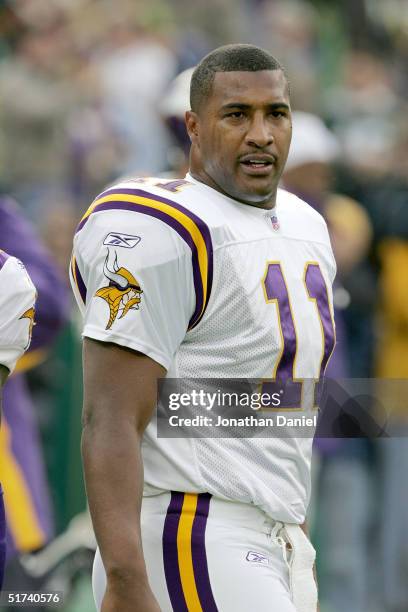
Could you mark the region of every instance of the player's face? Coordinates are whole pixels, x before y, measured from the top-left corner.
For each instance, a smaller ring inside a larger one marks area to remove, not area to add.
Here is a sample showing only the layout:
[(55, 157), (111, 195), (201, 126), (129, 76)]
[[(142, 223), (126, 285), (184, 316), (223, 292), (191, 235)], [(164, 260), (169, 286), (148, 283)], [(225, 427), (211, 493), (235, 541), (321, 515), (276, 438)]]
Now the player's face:
[(287, 158), (291, 137), (291, 117), (288, 84), (283, 72), (280, 70), (254, 72), (222, 72), (216, 73), (210, 97), (198, 114), (187, 113), (187, 123), (193, 146), (192, 171), (202, 180), (211, 186), (243, 202), (260, 206), (273, 202), (276, 196), (276, 189)]

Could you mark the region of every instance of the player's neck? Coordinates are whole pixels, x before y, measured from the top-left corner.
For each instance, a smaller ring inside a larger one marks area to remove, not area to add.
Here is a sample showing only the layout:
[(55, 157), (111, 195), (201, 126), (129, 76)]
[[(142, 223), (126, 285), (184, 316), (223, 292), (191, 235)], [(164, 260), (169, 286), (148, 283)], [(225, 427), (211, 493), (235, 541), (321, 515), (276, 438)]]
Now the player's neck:
[(251, 202), (232, 195), (223, 190), (203, 169), (197, 169), (190, 166), (189, 173), (194, 179), (215, 190), (227, 197), (234, 200), (253, 207), (268, 210), (275, 208), (276, 203), (277, 189), (274, 194), (269, 195), (265, 201)]

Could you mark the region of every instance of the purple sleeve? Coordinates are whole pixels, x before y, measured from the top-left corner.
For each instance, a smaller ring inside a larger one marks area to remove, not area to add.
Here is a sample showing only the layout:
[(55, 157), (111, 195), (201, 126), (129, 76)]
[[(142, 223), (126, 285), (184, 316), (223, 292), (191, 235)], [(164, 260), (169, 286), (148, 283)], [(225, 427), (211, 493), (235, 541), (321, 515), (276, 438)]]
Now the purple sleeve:
[(67, 318), (69, 302), (68, 289), (61, 274), (37, 236), (34, 229), (26, 219), (16, 203), (10, 197), (0, 196), (0, 248), (21, 260), (26, 267), (38, 293), (38, 297), (36, 305), (36, 324), (33, 330), (32, 340), (30, 350), (46, 347), (52, 340)]

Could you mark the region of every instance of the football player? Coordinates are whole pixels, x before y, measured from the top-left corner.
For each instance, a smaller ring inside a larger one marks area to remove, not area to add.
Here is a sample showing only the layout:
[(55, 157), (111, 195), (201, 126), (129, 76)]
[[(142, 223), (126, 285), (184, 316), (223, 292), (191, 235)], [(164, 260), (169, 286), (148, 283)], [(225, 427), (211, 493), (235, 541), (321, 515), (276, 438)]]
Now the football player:
[(36, 408), (27, 384), (27, 373), (46, 360), (51, 345), (66, 319), (69, 303), (65, 281), (53, 260), (38, 238), (32, 226), (26, 219), (18, 204), (9, 196), (2, 194), (0, 198), (0, 244), (3, 250), (23, 262), (38, 293), (36, 304), (36, 322), (30, 347), (18, 361), (14, 371), (3, 390), (3, 416), (0, 434), (0, 469), (7, 519), (7, 569), (4, 588), (9, 591), (23, 589), (19, 568), (19, 554), (32, 552), (44, 547), (53, 534), (53, 521), (50, 495), (36, 416)]
[(313, 575), (314, 550), (303, 530), (310, 492), (311, 437), (171, 437), (159, 436), (153, 415), (157, 402), (157, 382), (159, 378), (264, 379), (295, 381), (298, 390), (322, 375), (335, 343), (331, 288), (335, 273), (335, 264), (326, 225), (321, 215), (297, 197), (277, 188), (291, 141), (291, 113), (288, 81), (282, 66), (269, 53), (251, 45), (231, 45), (214, 50), (196, 67), (191, 80), (191, 110), (185, 114), (191, 145), (190, 170), (184, 180), (136, 179), (115, 185), (98, 196), (81, 221), (75, 237), (71, 273), (75, 295), (83, 313), (85, 395), (82, 449), (88, 498), (99, 548), (94, 563), (93, 584), (97, 607), (104, 612), (210, 611), (237, 612), (267, 608), (281, 612), (316, 612), (317, 590)]
[[(36, 295), (36, 291), (23, 264), (17, 259), (0, 250), (0, 391), (7, 377), (13, 370), (18, 360), (30, 344), (32, 328), (34, 321), (34, 310)], [(2, 490), (0, 485), (0, 589), (3, 581), (6, 550), (5, 540), (6, 536), (5, 513)]]

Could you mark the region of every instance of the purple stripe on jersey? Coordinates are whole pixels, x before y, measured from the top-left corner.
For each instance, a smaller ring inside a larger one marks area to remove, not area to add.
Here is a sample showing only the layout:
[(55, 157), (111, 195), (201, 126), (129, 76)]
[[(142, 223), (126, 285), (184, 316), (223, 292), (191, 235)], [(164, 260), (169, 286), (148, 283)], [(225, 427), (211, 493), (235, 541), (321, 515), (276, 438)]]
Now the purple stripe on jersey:
[(196, 512), (192, 528), (192, 556), (194, 573), (196, 586), (202, 608), (204, 612), (217, 612), (217, 608), (212, 591), (210, 582), (205, 545), (205, 534), (210, 503), (211, 497), (209, 493), (198, 494), (198, 499)]
[(2, 268), (9, 257), (9, 255), (4, 251), (0, 250), (0, 269)]
[(292, 315), (287, 287), (283, 275), (280, 263), (270, 261), (264, 281), (264, 285), (268, 300), (276, 300), (279, 313), (279, 322), (283, 339), (283, 350), (276, 371), (276, 380), (285, 381), (293, 379), (293, 372), (294, 362), (297, 350), (297, 341), (296, 332)]
[(333, 351), (335, 343), (335, 333), (329, 305), (327, 287), (319, 265), (310, 263), (307, 268), (305, 279), (306, 286), (310, 297), (316, 300), (318, 311), (322, 325), (324, 334), (324, 353), (321, 365), (320, 377), (324, 374), (328, 361)]
[(5, 512), (2, 489), (0, 484), (0, 591), (2, 586), (4, 575), (5, 562), (6, 554), (6, 529)]
[(184, 498), (184, 494), (179, 492), (171, 492), (171, 498), (164, 523), (163, 536), (162, 540), (163, 544), (163, 555), (164, 569), (167, 587), (173, 610), (177, 612), (188, 612), (187, 606), (183, 591), (179, 568), (177, 542), (177, 535), (179, 524)]
[[(196, 305), (195, 310), (189, 324), (189, 330), (196, 326), (203, 316), (211, 294), (213, 278), (213, 249), (210, 231), (207, 225), (196, 215), (185, 207), (170, 200), (139, 189), (122, 188), (108, 190), (102, 193), (96, 200), (108, 195), (120, 194), (137, 196), (166, 204), (184, 214), (188, 217), (195, 223), (199, 230), (205, 243), (208, 261), (207, 290), (206, 302), (203, 309), (203, 292), (201, 276), (199, 272), (197, 248), (186, 228), (169, 214), (155, 209), (150, 209), (146, 206), (131, 203), (121, 202), (108, 202), (97, 205), (91, 214), (104, 210), (117, 209), (135, 211), (153, 216), (161, 220), (171, 226), (185, 241), (190, 246), (193, 256), (193, 273), (196, 296)], [(80, 231), (89, 218), (90, 215), (79, 223), (76, 232)]]
[(83, 303), (86, 304), (87, 289), (84, 282), (82, 277), (76, 260), (75, 261), (74, 265), (75, 267), (75, 271), (74, 278), (76, 278), (78, 289), (80, 293)]

